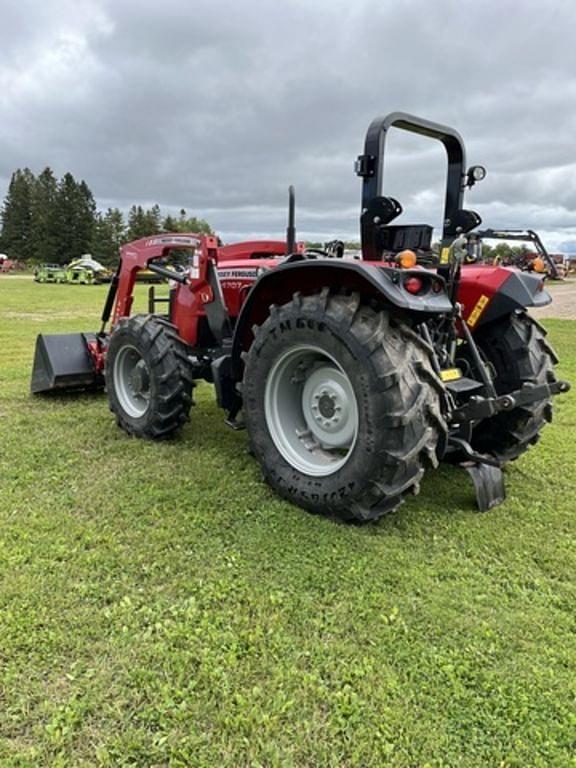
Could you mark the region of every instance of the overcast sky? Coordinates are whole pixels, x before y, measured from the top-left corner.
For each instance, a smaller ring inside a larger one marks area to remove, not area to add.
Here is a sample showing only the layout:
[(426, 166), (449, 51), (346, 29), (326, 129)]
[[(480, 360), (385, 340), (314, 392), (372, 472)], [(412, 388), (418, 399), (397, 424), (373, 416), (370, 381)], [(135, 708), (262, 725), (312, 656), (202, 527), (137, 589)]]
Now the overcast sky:
[[(360, 181), (353, 173), (353, 160), (362, 150), (365, 131), (373, 117), (400, 109), (454, 126), (466, 140), (469, 162), (487, 166), (488, 178), (469, 193), (467, 205), (480, 213), (486, 226), (538, 228), (551, 249), (576, 250), (576, 3), (551, 1), (377, 0), (284, 2), (187, 0), (0, 0), (0, 194), (3, 198), (13, 169), (28, 166), (37, 173), (49, 164), (59, 176), (67, 171), (87, 181), (101, 207), (159, 203), (166, 212), (182, 207), (207, 219), (226, 241), (253, 235), (283, 235), (288, 183), (296, 184), (299, 235), (311, 239), (358, 238)], [(445, 168), (442, 145), (396, 132), (392, 138), (387, 191), (404, 204), (406, 222), (439, 224)]]

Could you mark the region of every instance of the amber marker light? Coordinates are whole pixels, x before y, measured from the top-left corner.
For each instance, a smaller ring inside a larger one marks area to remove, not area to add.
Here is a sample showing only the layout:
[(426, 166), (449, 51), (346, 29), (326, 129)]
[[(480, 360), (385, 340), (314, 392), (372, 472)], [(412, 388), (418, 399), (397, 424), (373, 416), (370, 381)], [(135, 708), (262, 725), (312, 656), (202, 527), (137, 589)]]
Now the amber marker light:
[(396, 260), (400, 267), (404, 269), (407, 269), (415, 267), (417, 262), (417, 257), (415, 252), (409, 249), (407, 249), (397, 253)]

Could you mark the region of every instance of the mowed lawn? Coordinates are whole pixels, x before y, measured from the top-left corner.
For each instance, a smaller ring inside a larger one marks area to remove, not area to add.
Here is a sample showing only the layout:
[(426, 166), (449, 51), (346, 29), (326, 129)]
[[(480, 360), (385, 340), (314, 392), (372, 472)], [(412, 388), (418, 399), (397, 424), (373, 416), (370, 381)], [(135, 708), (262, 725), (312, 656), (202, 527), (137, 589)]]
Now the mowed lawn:
[[(338, 525), (280, 501), (260, 480), (258, 468), (246, 451), (246, 434), (229, 431), (207, 385), (199, 387), (190, 423), (177, 441), (157, 445), (129, 438), (116, 427), (104, 395), (31, 398), (29, 377), (36, 333), (95, 329), (106, 287), (35, 285), (30, 278), (0, 276), (0, 766), (16, 766), (233, 766), (353, 766), (545, 768), (574, 765), (576, 661), (575, 521), (576, 399), (573, 393), (557, 399), (554, 424), (545, 430), (540, 444), (506, 471), (508, 501), (488, 514), (476, 513), (471, 483), (463, 471), (445, 466), (427, 477), (420, 493), (380, 523), (366, 526)], [(561, 357), (560, 374), (576, 383), (576, 321), (549, 321), (550, 337)]]

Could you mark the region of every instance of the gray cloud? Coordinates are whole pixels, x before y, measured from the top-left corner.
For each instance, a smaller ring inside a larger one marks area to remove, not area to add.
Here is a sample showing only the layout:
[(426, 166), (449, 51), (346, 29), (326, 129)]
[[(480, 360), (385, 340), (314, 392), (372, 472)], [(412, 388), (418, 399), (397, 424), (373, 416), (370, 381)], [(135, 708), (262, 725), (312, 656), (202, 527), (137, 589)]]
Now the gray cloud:
[[(101, 206), (158, 203), (166, 209), (181, 207), (208, 218), (225, 238), (283, 233), (287, 184), (297, 184), (300, 232), (311, 237), (356, 236), (360, 186), (352, 171), (353, 159), (361, 150), (365, 130), (373, 116), (400, 108), (455, 126), (466, 138), (469, 160), (487, 165), (489, 177), (468, 196), (489, 226), (539, 227), (553, 247), (573, 240), (576, 227), (576, 53), (572, 42), (576, 8), (570, 3), (485, 0), (476, 4), (454, 0), (393, 2), (370, 0), (352, 3), (318, 0), (285, 4), (252, 0), (241, 3), (171, 0), (163, 2), (98, 0), (3, 3), (1, 8), (3, 48), (0, 64), (0, 193), (4, 192), (12, 169), (26, 165), (37, 171), (50, 164), (58, 174), (69, 170), (88, 181)], [(440, 222), (444, 167), (441, 147), (398, 134), (391, 143), (388, 190), (403, 202), (408, 220)]]

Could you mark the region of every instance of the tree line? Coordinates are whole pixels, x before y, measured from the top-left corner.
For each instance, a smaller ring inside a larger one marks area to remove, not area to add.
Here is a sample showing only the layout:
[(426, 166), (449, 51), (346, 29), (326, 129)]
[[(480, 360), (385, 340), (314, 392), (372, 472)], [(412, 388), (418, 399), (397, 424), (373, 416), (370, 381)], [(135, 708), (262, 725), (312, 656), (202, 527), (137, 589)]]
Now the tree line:
[(117, 262), (119, 248), (124, 243), (161, 232), (191, 232), (211, 234), (212, 230), (205, 220), (188, 215), (182, 208), (178, 216), (164, 215), (157, 204), (148, 209), (133, 204), (126, 217), (118, 207), (99, 212), (92, 192), (84, 180), (77, 181), (70, 172), (58, 179), (48, 166), (36, 177), (29, 168), (18, 169), (13, 173), (0, 213), (0, 252), (7, 253), (10, 258), (35, 263), (65, 264), (87, 252), (106, 266)]
[[(48, 166), (36, 177), (29, 168), (18, 169), (13, 173), (0, 213), (0, 253), (6, 253), (10, 258), (35, 264), (44, 263), (65, 264), (87, 252), (106, 266), (113, 265), (117, 260), (120, 246), (127, 242), (161, 232), (191, 232), (213, 234), (210, 225), (203, 219), (188, 215), (182, 208), (178, 216), (164, 215), (157, 204), (148, 209), (132, 204), (127, 216), (118, 207), (99, 212), (92, 192), (84, 180), (78, 181), (68, 172), (59, 181)], [(520, 257), (529, 251), (526, 245), (512, 246), (503, 242), (493, 246), (483, 245), (483, 261), (492, 261), (496, 256), (505, 260), (515, 256)], [(346, 242), (345, 249), (358, 250), (361, 245), (356, 242)], [(324, 243), (306, 243), (310, 247), (323, 247)]]

